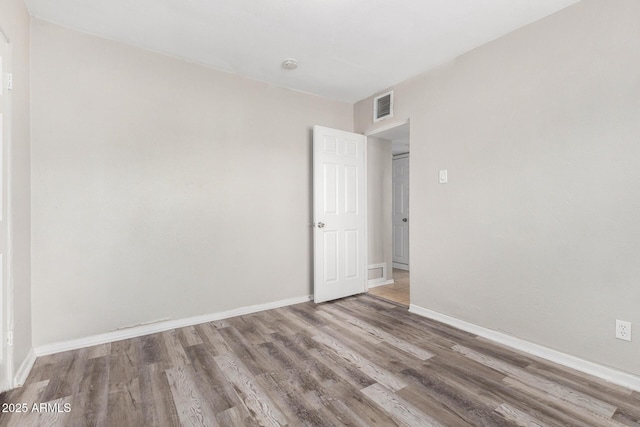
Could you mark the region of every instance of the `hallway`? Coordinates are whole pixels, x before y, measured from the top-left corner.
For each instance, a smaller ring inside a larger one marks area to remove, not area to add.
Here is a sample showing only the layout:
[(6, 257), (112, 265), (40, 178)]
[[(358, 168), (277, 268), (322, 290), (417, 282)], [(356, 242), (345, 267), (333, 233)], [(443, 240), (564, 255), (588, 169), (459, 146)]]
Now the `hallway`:
[(369, 290), (369, 294), (389, 300), (408, 306), (410, 302), (410, 275), (409, 271), (398, 269), (393, 269), (393, 274), (394, 284), (376, 287)]

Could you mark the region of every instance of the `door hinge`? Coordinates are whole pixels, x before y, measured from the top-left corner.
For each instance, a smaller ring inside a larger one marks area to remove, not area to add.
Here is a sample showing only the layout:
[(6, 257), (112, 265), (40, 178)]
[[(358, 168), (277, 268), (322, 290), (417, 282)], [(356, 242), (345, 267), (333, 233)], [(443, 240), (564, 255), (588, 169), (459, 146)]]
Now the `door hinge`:
[(13, 346), (13, 331), (8, 331), (7, 334), (7, 346), (9, 347)]
[(7, 79), (7, 88), (8, 90), (12, 90), (13, 88), (13, 74), (11, 73), (9, 73)]

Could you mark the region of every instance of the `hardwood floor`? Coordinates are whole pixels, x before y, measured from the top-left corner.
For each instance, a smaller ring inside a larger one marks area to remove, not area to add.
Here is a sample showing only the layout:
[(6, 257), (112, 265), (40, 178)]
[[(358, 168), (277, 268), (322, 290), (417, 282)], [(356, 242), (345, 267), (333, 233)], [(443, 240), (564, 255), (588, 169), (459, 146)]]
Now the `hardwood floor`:
[(394, 283), (389, 285), (380, 286), (369, 289), (369, 294), (373, 295), (408, 306), (410, 303), (410, 284), (409, 271), (398, 269), (393, 269), (393, 275)]
[[(1, 414), (0, 426), (48, 425), (53, 426), (164, 426), (181, 425), (274, 426), (432, 426), (640, 426), (640, 394), (512, 350), (451, 327), (408, 313), (406, 308), (364, 294), (325, 304), (306, 303), (39, 358), (24, 387), (1, 395), (2, 403), (27, 404), (27, 413)], [(51, 412), (32, 412), (33, 403), (49, 403)]]

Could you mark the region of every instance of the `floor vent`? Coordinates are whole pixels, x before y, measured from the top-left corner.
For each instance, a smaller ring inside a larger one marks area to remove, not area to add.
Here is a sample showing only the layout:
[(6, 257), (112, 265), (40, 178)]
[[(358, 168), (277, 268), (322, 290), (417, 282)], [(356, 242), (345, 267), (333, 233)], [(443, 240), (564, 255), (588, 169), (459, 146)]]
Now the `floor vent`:
[(378, 96), (374, 98), (374, 114), (373, 121), (376, 122), (383, 119), (393, 116), (393, 90), (382, 95)]

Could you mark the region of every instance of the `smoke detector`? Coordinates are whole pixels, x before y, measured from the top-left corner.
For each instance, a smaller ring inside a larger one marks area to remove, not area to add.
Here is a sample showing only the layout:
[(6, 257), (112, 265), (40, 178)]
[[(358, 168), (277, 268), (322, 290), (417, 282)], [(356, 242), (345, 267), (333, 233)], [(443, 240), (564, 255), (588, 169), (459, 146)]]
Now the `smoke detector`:
[(281, 67), (287, 70), (293, 70), (297, 68), (298, 66), (298, 62), (296, 59), (292, 58), (288, 58), (284, 60)]

